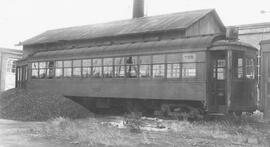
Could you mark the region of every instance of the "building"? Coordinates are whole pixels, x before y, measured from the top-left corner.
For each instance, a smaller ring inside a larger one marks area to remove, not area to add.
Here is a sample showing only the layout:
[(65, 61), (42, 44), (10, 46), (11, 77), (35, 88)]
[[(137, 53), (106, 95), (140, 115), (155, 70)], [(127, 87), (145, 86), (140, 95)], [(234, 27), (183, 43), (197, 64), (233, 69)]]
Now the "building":
[(270, 39), (261, 41), (261, 51), (262, 55), (261, 66), (261, 78), (260, 82), (261, 90), (261, 103), (265, 116), (266, 119), (270, 120), (270, 77), (269, 79), (270, 75)]
[(268, 22), (264, 23), (261, 23), (249, 24), (234, 26), (232, 26), (238, 28), (238, 35), (239, 41), (245, 42), (250, 44), (254, 46), (259, 49), (260, 47), (259, 43), (263, 40), (265, 40), (270, 39), (270, 23)]
[(5, 90), (12, 89), (10, 88), (15, 88), (15, 81), (16, 65), (16, 61), (20, 59), (21, 59), (22, 55), (22, 51), (20, 50), (11, 49), (3, 48), (0, 47), (0, 64), (1, 66), (0, 71), (1, 69), (0, 76), (1, 81), (0, 86), (0, 90), (1, 92)]

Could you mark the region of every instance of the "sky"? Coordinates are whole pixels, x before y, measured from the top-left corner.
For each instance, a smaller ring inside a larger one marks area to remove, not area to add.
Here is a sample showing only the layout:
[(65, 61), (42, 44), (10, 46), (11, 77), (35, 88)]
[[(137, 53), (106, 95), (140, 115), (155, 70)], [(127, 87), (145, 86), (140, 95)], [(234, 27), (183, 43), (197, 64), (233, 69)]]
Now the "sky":
[[(47, 30), (73, 26), (92, 24), (112, 21), (117, 20), (130, 19), (132, 16), (132, 4), (133, 0), (0, 0), (0, 47), (8, 48), (21, 49), (21, 46), (14, 46), (18, 43), (42, 33)], [(145, 0), (146, 5), (145, 8), (147, 16), (151, 16), (199, 9), (207, 9), (212, 8), (216, 10), (223, 23), (227, 26), (245, 24), (266, 22), (270, 22), (270, 0)], [(269, 11), (269, 13), (260, 13), (262, 10)]]

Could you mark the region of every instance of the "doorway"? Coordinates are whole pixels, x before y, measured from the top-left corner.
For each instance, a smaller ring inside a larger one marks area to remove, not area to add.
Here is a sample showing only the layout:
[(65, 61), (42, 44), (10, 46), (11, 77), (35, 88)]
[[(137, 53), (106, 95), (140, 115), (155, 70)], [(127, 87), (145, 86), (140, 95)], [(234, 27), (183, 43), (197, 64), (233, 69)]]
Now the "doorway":
[(210, 62), (211, 67), (210, 84), (210, 98), (208, 108), (209, 106), (209, 112), (225, 112), (226, 106), (226, 76), (227, 72), (226, 57), (226, 52), (224, 51), (213, 51), (215, 52), (211, 52), (211, 58)]

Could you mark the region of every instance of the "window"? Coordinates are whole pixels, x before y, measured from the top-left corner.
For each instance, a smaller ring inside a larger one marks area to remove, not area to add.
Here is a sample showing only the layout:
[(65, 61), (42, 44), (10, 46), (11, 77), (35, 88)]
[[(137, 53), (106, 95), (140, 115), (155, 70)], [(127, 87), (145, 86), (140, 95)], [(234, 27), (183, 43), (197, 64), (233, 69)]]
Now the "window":
[(238, 58), (237, 63), (237, 78), (243, 78), (243, 58)]
[(180, 78), (180, 63), (181, 57), (180, 59), (180, 54), (168, 54), (167, 57), (167, 78)]
[(151, 76), (151, 56), (140, 56), (139, 59), (139, 65), (140, 63), (139, 68), (139, 77), (146, 78), (152, 77)]
[(165, 61), (165, 55), (154, 55), (153, 58), (153, 70), (152, 68), (153, 73), (153, 77), (156, 78), (163, 78), (165, 75), (165, 63), (164, 65)]
[(102, 59), (93, 59), (93, 71), (92, 75), (93, 73), (92, 77), (98, 78), (102, 77)]
[(63, 61), (56, 61), (55, 75), (56, 78), (61, 78), (63, 75)]
[(138, 69), (138, 60), (137, 56), (129, 56), (131, 57), (127, 57), (126, 60), (126, 77), (130, 78), (134, 78), (138, 77), (139, 74)]
[(247, 58), (246, 61), (246, 77), (249, 79), (254, 79), (255, 77), (255, 64), (254, 59), (250, 58)]
[(218, 79), (219, 80), (224, 80), (225, 78), (225, 68), (226, 64), (225, 59), (218, 59), (215, 64), (214, 66), (214, 70), (213, 75), (214, 73), (214, 78)]
[(14, 59), (8, 59), (7, 62), (7, 72), (15, 74), (16, 70), (16, 60)]
[(125, 61), (125, 58), (123, 57), (117, 57), (119, 58), (114, 58), (114, 69), (115, 67), (114, 72), (114, 76), (118, 78), (124, 78), (125, 76), (125, 63), (124, 65)]
[(54, 61), (50, 61), (46, 64), (48, 64), (47, 75), (49, 79), (53, 79), (54, 77)]
[(71, 60), (67, 60), (63, 62), (64, 68), (63, 67), (64, 72), (63, 70), (63, 76), (66, 77), (71, 77), (72, 73), (72, 61)]
[(189, 78), (196, 77), (196, 63), (186, 63), (182, 64), (182, 78)]
[(42, 79), (46, 78), (46, 72), (47, 66), (46, 62), (39, 62), (39, 78)]
[(87, 78), (91, 76), (91, 72), (92, 60), (90, 59), (84, 59), (86, 60), (82, 60), (82, 76), (85, 78)]
[(31, 78), (33, 79), (37, 79), (38, 77), (38, 62), (34, 62), (33, 64), (32, 62), (31, 69)]
[(113, 76), (113, 58), (104, 58), (103, 61), (103, 77), (108, 78), (112, 78)]
[(82, 61), (80, 60), (73, 60), (72, 65), (73, 71), (72, 69), (73, 73), (73, 77), (81, 77), (81, 67)]

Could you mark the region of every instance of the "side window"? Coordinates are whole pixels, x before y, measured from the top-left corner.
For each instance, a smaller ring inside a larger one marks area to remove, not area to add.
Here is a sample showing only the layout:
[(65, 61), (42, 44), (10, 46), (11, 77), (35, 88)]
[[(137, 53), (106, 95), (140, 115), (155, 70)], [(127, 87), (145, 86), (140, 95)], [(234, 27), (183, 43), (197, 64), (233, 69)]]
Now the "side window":
[(114, 72), (114, 76), (117, 78), (124, 78), (125, 76), (125, 58), (123, 57), (116, 57), (118, 58), (114, 58), (114, 69), (115, 67)]
[(140, 56), (139, 59), (138, 64), (139, 62), (139, 77), (146, 78), (152, 77), (151, 76), (151, 56)]
[[(33, 62), (31, 66), (31, 78), (33, 79), (37, 79), (38, 77), (38, 62)], [(21, 75), (20, 73), (19, 75)]]
[(52, 61), (49, 61), (48, 64), (47, 74), (49, 79), (53, 79), (54, 77), (54, 70), (55, 66), (54, 63), (56, 62)]
[(130, 78), (134, 78), (138, 77), (139, 74), (138, 69), (138, 60), (137, 56), (129, 56), (131, 57), (127, 57), (126, 60), (126, 77)]
[(91, 75), (92, 71), (91, 73), (92, 60), (90, 59), (84, 59), (86, 60), (82, 60), (82, 76), (85, 78), (91, 77)]
[(182, 66), (182, 78), (189, 78), (196, 77), (196, 73), (197, 75), (196, 70), (196, 63), (183, 63)]
[(64, 70), (63, 73), (64, 73), (63, 76), (66, 77), (71, 77), (72, 73), (72, 61), (71, 60), (67, 60), (63, 62), (64, 67), (63, 70)]
[(57, 78), (61, 78), (63, 75), (63, 61), (56, 61), (56, 65), (54, 66), (56, 66), (55, 71), (55, 77)]
[(102, 76), (102, 59), (93, 59), (93, 64), (92, 71), (93, 69), (92, 73), (93, 71), (92, 75), (93, 73), (92, 77), (99, 78), (103, 77)]
[(254, 79), (255, 77), (255, 60), (252, 58), (247, 58), (246, 61), (246, 78), (250, 79)]
[(152, 70), (153, 74), (153, 78), (164, 78), (165, 76), (165, 55), (153, 55), (153, 68)]
[(81, 67), (82, 61), (80, 60), (73, 60), (72, 65), (73, 71), (72, 69), (73, 75), (72, 73), (73, 77), (81, 77)]
[(180, 63), (181, 57), (180, 59), (180, 54), (168, 54), (167, 57), (167, 78), (180, 78)]
[(104, 58), (103, 61), (103, 77), (108, 78), (112, 78), (113, 76), (113, 58)]
[(182, 77), (183, 79), (188, 78), (195, 78), (197, 75), (197, 66), (196, 59), (197, 61), (196, 57), (197, 58), (195, 53), (183, 53), (182, 56), (182, 62), (184, 63), (180, 64), (183, 66), (181, 67), (182, 73)]

